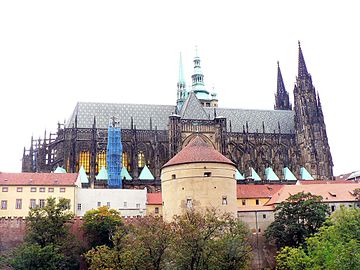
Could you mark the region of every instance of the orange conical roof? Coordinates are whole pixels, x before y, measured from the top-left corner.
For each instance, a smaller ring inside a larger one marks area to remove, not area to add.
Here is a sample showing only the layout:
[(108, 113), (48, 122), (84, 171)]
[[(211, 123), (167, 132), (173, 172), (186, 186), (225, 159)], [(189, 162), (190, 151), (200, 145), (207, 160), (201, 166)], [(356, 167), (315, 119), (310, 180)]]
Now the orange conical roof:
[(224, 163), (234, 165), (234, 163), (230, 160), (224, 156), (207, 143), (199, 136), (197, 136), (185, 147), (176, 155), (165, 164), (162, 168), (169, 166), (181, 164), (192, 163), (206, 163), (210, 162), (219, 163)]

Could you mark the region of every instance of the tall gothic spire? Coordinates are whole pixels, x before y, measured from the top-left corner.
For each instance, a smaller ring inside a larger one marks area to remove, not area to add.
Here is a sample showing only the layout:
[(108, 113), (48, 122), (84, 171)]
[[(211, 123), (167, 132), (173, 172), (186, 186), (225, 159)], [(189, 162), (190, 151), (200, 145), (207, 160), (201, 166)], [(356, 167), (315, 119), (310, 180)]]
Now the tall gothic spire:
[(179, 72), (178, 85), (184, 85), (185, 87), (185, 81), (183, 69), (182, 57), (182, 53), (180, 51), (179, 66)]
[(179, 112), (184, 102), (187, 97), (187, 94), (185, 80), (184, 76), (182, 60), (182, 55), (180, 51), (179, 68), (179, 76), (177, 84), (177, 109)]
[(309, 75), (307, 70), (304, 58), (301, 47), (300, 41), (298, 41), (299, 50), (298, 63), (298, 78), (304, 78), (308, 76)]
[(279, 64), (279, 62), (277, 62), (278, 69), (277, 82), (277, 91), (275, 95), (275, 102), (274, 109), (277, 110), (292, 110), (292, 106), (289, 99), (289, 95), (285, 88)]

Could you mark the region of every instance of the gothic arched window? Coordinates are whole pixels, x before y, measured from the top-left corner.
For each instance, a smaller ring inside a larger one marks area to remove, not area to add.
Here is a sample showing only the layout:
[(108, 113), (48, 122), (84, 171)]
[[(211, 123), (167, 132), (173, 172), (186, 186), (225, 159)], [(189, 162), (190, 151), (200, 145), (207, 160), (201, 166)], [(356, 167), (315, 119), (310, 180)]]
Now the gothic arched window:
[(79, 168), (80, 170), (81, 166), (83, 166), (86, 173), (89, 174), (90, 172), (90, 152), (88, 151), (82, 151), (80, 152), (79, 163)]
[(103, 150), (97, 153), (97, 160), (96, 158), (97, 165), (96, 172), (97, 174), (104, 165), (105, 169), (107, 167), (106, 158), (106, 150)]
[(144, 151), (139, 151), (138, 154), (138, 168), (143, 168), (145, 165), (145, 156), (143, 152)]
[(124, 167), (129, 171), (130, 169), (128, 157), (128, 154), (125, 152), (123, 152), (122, 155), (122, 165), (123, 169)]

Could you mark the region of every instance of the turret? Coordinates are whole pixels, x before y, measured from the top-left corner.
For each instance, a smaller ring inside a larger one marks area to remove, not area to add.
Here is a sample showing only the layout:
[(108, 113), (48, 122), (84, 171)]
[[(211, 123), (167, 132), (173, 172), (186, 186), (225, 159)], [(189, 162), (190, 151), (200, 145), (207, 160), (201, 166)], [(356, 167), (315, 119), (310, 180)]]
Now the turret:
[(186, 85), (184, 76), (182, 60), (182, 55), (180, 51), (179, 68), (179, 76), (177, 84), (177, 111), (180, 111), (182, 106), (188, 95), (186, 89)]

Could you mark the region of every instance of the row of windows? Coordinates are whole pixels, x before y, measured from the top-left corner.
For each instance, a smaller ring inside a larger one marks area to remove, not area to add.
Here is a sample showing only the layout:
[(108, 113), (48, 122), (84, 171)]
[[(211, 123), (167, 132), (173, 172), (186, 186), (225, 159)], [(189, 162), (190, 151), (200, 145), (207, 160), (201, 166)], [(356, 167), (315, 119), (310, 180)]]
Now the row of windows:
[[(191, 198), (187, 198), (186, 205), (187, 208), (192, 208), (192, 200)], [(227, 197), (228, 196), (222, 196), (222, 205), (226, 205), (228, 204)]]
[[(255, 202), (256, 205), (260, 205), (260, 200), (258, 199), (256, 199)], [(242, 201), (242, 205), (245, 206), (246, 204), (246, 199), (243, 199)]]
[[(83, 166), (86, 173), (89, 174), (90, 172), (90, 152), (88, 151), (81, 151), (79, 157), (79, 165), (78, 169), (82, 166)], [(97, 163), (96, 174), (97, 174), (102, 167), (107, 167), (106, 156), (106, 151), (104, 150), (97, 153), (96, 162)], [(142, 169), (145, 165), (146, 159), (145, 161), (145, 156), (143, 151), (139, 151), (137, 159), (138, 167)], [(128, 169), (126, 170), (130, 170), (130, 164), (128, 155), (126, 152), (122, 152), (122, 167), (124, 167)], [(67, 169), (69, 172), (69, 162), (68, 160)]]
[[(15, 205), (15, 209), (22, 209), (23, 205), (23, 200), (21, 199), (16, 199)], [(8, 201), (6, 200), (1, 200), (1, 208), (2, 210), (6, 210), (8, 207)], [(29, 207), (31, 208), (35, 208), (36, 206), (36, 199), (30, 199), (30, 202)], [(46, 200), (44, 199), (39, 199), (39, 204), (38, 204), (41, 208), (45, 207), (45, 204)]]
[[(82, 205), (83, 204), (79, 203), (77, 205), (77, 210), (81, 211), (82, 209)], [(109, 201), (108, 203), (107, 201), (106, 206), (110, 208), (111, 207), (111, 203)], [(97, 207), (101, 207), (101, 205), (102, 207), (101, 202), (97, 202)], [(137, 209), (140, 209), (140, 203), (137, 203), (136, 206)], [(127, 202), (124, 202), (123, 205), (125, 209), (127, 206)]]
[[(37, 187), (30, 187), (30, 192), (37, 192)], [(44, 187), (39, 187), (39, 192), (45, 192), (46, 190), (46, 188)], [(8, 192), (9, 188), (7, 187), (2, 187), (2, 192)], [(23, 187), (17, 187), (16, 190), (18, 192), (23, 192)], [(60, 188), (59, 191), (62, 192), (62, 193), (66, 191), (66, 188)], [(54, 188), (50, 188), (49, 186), (48, 191), (49, 192), (54, 192)]]

